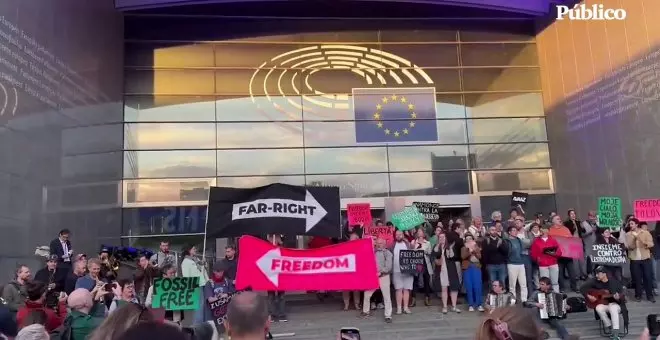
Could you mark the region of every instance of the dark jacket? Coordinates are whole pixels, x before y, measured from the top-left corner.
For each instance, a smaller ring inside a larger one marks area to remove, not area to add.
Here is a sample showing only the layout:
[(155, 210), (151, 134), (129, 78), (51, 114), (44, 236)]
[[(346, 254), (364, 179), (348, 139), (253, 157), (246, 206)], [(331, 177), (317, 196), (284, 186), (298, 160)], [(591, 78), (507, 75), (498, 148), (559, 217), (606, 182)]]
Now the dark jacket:
[(520, 239), (516, 237), (517, 238), (510, 238), (506, 240), (508, 242), (507, 247), (509, 248), (508, 253), (507, 263), (514, 264), (524, 264), (522, 251), (524, 250), (524, 245)]
[(232, 281), (236, 281), (237, 267), (237, 256), (234, 256), (234, 259), (230, 260), (225, 258), (225, 261), (228, 266), (224, 273), (224, 274), (226, 278)]
[(76, 275), (73, 271), (69, 271), (65, 279), (64, 284), (64, 289), (63, 291), (68, 295), (70, 295), (73, 290), (75, 290), (77, 281), (81, 276), (80, 277)]
[(146, 269), (141, 268), (141, 267), (137, 269), (134, 275), (134, 284), (135, 288), (136, 296), (138, 296), (139, 301), (144, 302), (148, 291), (152, 283), (154, 278), (160, 277), (160, 270), (156, 267), (148, 265)]
[(494, 240), (489, 236), (483, 240), (482, 245), (482, 257), (484, 264), (489, 265), (507, 264), (508, 253), (509, 251), (507, 242), (503, 238), (498, 238)]
[(576, 219), (575, 222), (575, 226), (573, 223), (570, 219), (565, 221), (563, 223), (566, 228), (568, 228), (571, 233), (571, 235), (575, 235), (576, 229), (576, 225), (577, 227), (577, 232), (579, 237), (582, 238), (586, 231), (582, 226), (582, 222), (581, 221)]
[(52, 283), (55, 283), (55, 288), (52, 290), (55, 291), (60, 292), (64, 290), (65, 283), (66, 277), (66, 271), (59, 269), (55, 269), (54, 273), (50, 271), (45, 267), (38, 270), (34, 277), (34, 281), (39, 281), (47, 285), (51, 283), (51, 275), (52, 277)]
[[(589, 291), (594, 290), (606, 290), (613, 294), (619, 293), (623, 297), (623, 284), (619, 281), (614, 278), (608, 278), (608, 282), (603, 282), (598, 280), (594, 278), (587, 280), (580, 288), (580, 293), (586, 296)], [(615, 302), (620, 304), (624, 301), (623, 298), (618, 301), (613, 299), (611, 302)]]
[[(53, 254), (59, 255), (58, 256), (58, 262), (64, 262), (64, 251), (59, 238), (56, 238), (50, 242), (50, 246), (49, 247), (51, 256)], [(67, 239), (66, 244), (69, 250), (71, 250), (72, 249), (71, 242)]]

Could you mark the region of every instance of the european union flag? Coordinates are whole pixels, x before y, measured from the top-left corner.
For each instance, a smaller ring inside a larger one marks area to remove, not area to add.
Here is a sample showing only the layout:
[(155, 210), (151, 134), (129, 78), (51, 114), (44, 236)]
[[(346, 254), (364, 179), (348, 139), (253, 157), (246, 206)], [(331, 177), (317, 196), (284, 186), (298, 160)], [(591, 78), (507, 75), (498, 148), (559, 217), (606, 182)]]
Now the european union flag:
[(356, 143), (408, 142), (437, 141), (438, 137), (434, 88), (357, 88), (352, 90), (353, 96), (356, 133)]

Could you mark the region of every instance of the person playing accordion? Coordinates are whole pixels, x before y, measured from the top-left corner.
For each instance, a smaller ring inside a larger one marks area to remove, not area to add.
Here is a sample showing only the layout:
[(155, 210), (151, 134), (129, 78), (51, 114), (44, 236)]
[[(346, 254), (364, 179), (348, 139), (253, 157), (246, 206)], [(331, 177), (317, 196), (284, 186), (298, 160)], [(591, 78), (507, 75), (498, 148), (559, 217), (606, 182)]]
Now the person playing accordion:
[[(570, 335), (566, 328), (562, 325), (560, 320), (566, 317), (566, 312), (571, 308), (566, 303), (566, 294), (553, 292), (552, 283), (550, 278), (542, 276), (539, 280), (539, 289), (531, 295), (527, 301), (523, 303), (524, 307), (537, 309), (536, 314), (539, 320), (547, 324), (556, 331), (559, 337), (564, 340), (575, 338)], [(549, 337), (547, 332), (545, 338)]]
[(495, 280), (492, 283), (492, 291), (488, 295), (486, 299), (485, 308), (488, 313), (492, 313), (493, 310), (497, 308), (511, 306), (515, 305), (516, 301), (515, 296), (509, 292), (506, 292), (502, 282)]

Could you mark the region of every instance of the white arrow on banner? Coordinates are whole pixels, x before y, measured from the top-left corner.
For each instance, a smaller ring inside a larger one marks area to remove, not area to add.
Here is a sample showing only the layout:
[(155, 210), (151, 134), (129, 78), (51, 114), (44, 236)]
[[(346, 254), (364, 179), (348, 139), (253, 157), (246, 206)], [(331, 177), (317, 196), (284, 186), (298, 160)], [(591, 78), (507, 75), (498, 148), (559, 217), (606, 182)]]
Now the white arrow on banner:
[(279, 274), (286, 274), (303, 275), (314, 274), (345, 273), (356, 272), (356, 258), (355, 254), (351, 254), (329, 257), (298, 257), (282, 256), (279, 247), (269, 251), (265, 254), (257, 261), (257, 265), (261, 271), (275, 286), (279, 286)]
[(305, 229), (306, 233), (322, 220), (328, 213), (318, 202), (309, 191), (306, 191), (305, 201), (300, 201), (288, 199), (260, 199), (252, 201), (233, 204), (232, 215), (232, 220), (275, 217), (286, 218), (298, 218), (306, 220)]

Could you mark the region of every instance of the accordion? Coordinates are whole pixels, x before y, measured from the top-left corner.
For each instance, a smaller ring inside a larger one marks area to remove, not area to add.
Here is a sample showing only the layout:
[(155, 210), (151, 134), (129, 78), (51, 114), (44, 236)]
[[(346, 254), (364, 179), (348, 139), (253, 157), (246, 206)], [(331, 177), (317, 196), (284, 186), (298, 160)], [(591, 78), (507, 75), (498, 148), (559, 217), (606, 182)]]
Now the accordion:
[(516, 301), (515, 297), (511, 294), (510, 293), (494, 294), (492, 293), (488, 295), (488, 305), (494, 308), (497, 308), (510, 306), (515, 305)]
[(553, 292), (547, 293), (543, 293), (539, 292), (538, 295), (538, 302), (544, 304), (544, 308), (539, 309), (541, 319), (556, 318), (564, 318), (566, 315), (566, 304), (565, 295), (563, 294)]

